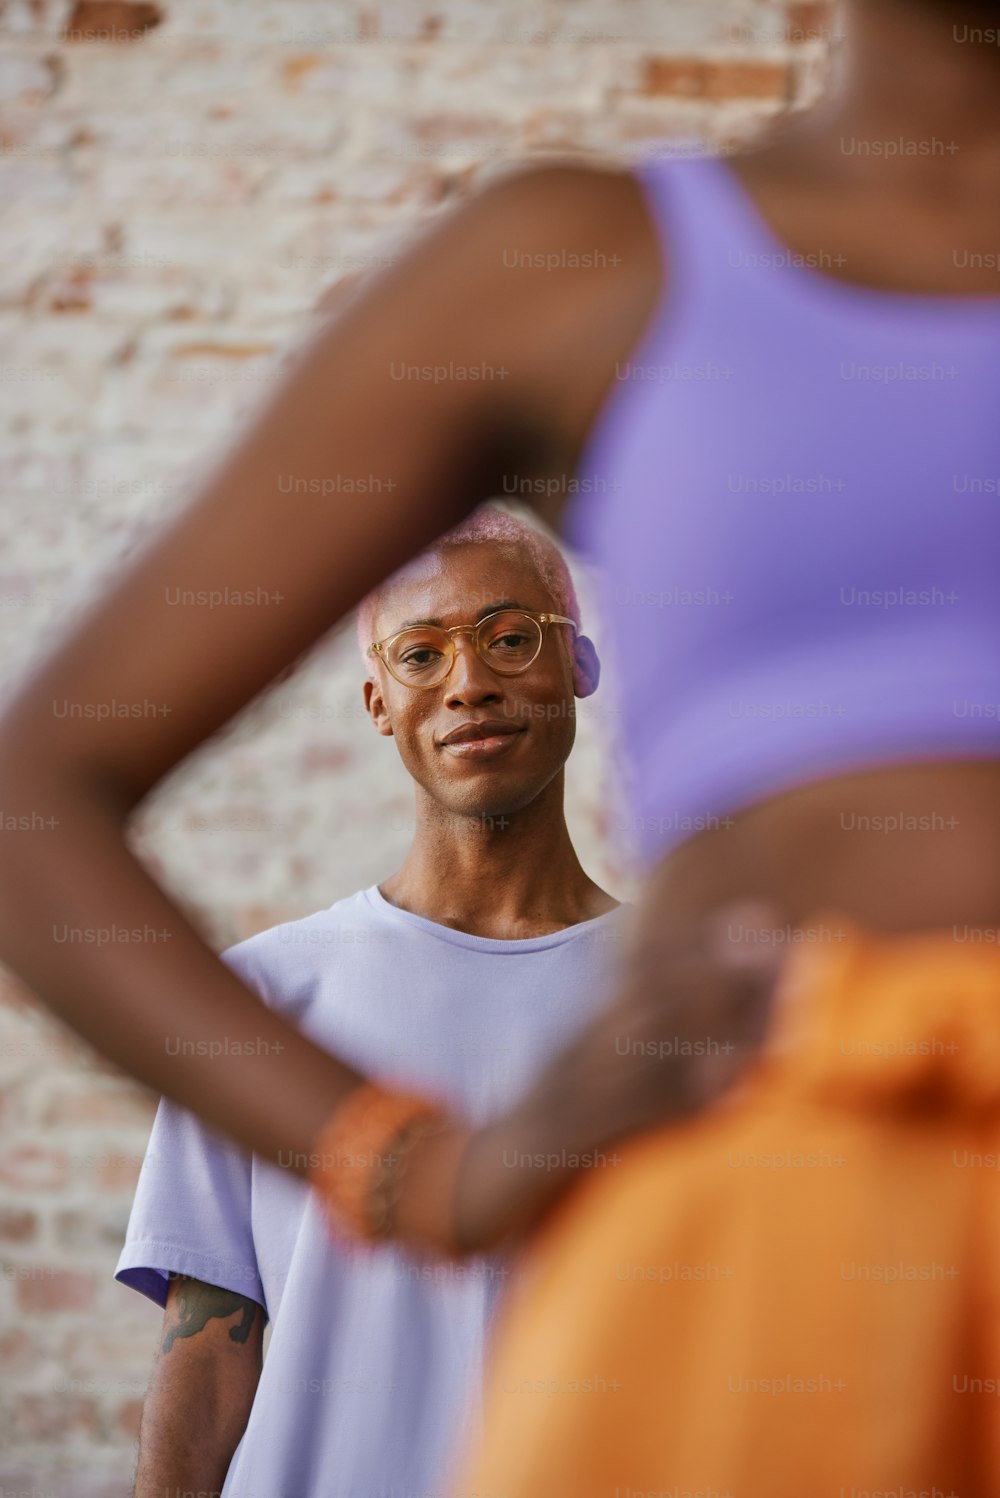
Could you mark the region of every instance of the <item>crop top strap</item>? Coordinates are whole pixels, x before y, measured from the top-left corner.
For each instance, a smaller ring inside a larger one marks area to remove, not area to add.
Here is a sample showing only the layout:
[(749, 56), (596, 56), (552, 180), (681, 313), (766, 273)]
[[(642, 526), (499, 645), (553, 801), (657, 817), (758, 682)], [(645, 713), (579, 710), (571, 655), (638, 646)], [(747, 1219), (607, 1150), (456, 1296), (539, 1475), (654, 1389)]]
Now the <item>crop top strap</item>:
[(657, 230), (668, 278), (681, 300), (710, 290), (729, 290), (729, 296), (746, 290), (749, 278), (766, 263), (775, 248), (746, 193), (723, 159), (709, 156), (687, 157), (654, 156), (641, 161), (635, 170)]

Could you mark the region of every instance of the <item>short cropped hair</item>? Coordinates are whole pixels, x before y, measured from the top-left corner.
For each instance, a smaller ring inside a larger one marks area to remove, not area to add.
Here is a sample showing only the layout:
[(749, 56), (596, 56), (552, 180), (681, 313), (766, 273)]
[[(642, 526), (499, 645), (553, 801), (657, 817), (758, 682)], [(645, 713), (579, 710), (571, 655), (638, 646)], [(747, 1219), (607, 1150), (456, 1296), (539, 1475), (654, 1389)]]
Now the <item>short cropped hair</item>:
[(553, 611), (570, 617), (579, 628), (581, 624), (579, 603), (568, 565), (559, 547), (541, 530), (493, 504), (484, 504), (451, 530), (445, 533), (422, 553), (365, 596), (359, 605), (357, 619), (357, 639), (368, 676), (374, 675), (369, 648), (373, 641), (373, 632), (380, 599), (423, 558), (436, 555), (449, 547), (476, 544), (512, 545), (522, 549), (526, 558), (534, 567), (553, 601)]

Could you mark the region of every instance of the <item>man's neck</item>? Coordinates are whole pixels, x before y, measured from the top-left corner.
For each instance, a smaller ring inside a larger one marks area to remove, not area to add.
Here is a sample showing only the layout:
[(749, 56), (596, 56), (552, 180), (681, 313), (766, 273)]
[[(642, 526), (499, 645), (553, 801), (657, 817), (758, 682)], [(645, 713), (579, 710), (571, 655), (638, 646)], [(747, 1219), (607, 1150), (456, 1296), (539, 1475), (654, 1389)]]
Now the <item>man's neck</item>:
[(561, 772), (529, 806), (519, 811), (491, 816), (457, 815), (436, 804), (417, 788), (417, 834), (400, 870), (380, 884), (381, 894), (393, 905), (458, 930), (494, 939), (517, 940), (548, 934), (604, 914), (618, 903), (585, 874), (570, 840), (563, 809), (563, 777)]

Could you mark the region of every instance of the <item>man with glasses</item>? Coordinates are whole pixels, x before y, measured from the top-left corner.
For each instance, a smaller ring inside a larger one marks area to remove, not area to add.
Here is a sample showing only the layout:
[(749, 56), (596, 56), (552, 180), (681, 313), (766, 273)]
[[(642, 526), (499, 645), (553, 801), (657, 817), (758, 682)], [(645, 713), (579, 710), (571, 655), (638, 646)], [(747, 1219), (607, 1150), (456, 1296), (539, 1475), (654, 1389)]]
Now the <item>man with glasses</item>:
[[(599, 668), (563, 557), (538, 531), (493, 507), (485, 507), (364, 601), (358, 615), (366, 707), (378, 734), (392, 738), (415, 787), (414, 842), (394, 875), (322, 911), (258, 934), (221, 954), (239, 976), (310, 1036), (376, 1080), (436, 1098), (475, 1124), (497, 1115), (591, 1016), (606, 993), (624, 919), (620, 906), (582, 870), (563, 818), (564, 766), (575, 737), (575, 702), (597, 689)], [(144, 1406), (135, 1496), (221, 1491), (223, 1498), (326, 1498), (443, 1493), (452, 1461), (477, 1417), (485, 1337), (500, 1294), (511, 1284), (512, 1260), (500, 1254), (448, 1264), (407, 1258), (395, 1245), (339, 1242), (302, 1179), (227, 1143), (169, 1100), (160, 1102), (116, 1276), (165, 1308), (162, 1338)], [(262, 1339), (267, 1321), (273, 1330), (265, 1360)]]

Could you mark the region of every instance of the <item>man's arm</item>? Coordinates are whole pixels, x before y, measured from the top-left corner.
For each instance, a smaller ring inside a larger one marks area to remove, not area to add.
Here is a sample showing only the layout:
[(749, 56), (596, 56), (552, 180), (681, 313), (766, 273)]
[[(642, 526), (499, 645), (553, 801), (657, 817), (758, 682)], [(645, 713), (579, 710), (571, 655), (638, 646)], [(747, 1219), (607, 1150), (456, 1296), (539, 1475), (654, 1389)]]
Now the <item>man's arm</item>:
[(161, 1498), (166, 1491), (192, 1491), (215, 1495), (221, 1492), (232, 1457), (246, 1427), (261, 1371), (265, 1312), (255, 1300), (187, 1276), (172, 1274), (168, 1286), (161, 1342), (144, 1401), (134, 1498)]

